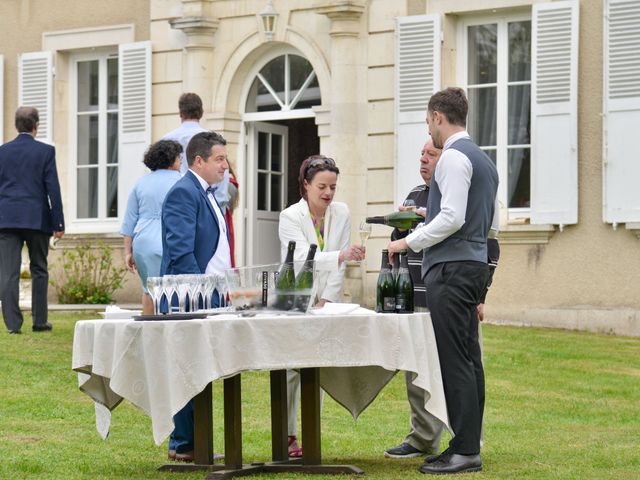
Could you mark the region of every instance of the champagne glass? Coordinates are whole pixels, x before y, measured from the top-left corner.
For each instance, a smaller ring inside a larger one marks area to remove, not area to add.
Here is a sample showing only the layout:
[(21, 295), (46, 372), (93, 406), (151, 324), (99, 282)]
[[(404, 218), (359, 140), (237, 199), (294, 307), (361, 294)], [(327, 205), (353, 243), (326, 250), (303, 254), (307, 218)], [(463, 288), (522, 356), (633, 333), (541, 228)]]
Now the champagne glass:
[(403, 205), (407, 211), (415, 211), (416, 209), (416, 204), (414, 200), (412, 199), (405, 199), (405, 202), (404, 200)]
[(359, 235), (361, 239), (362, 243), (363, 246), (371, 234), (372, 230), (372, 225), (367, 223), (364, 221), (362, 221), (359, 226)]
[(149, 293), (152, 298), (154, 306), (154, 314), (159, 314), (160, 305), (160, 301), (162, 296), (163, 290), (163, 281), (162, 277), (147, 277), (147, 286)]

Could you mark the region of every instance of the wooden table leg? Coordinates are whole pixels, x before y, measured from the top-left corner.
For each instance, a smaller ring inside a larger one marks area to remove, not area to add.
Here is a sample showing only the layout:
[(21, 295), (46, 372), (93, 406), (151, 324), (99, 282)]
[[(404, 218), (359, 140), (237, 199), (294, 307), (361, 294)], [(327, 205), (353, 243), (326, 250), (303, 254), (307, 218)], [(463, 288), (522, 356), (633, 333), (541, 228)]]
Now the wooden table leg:
[(242, 469), (242, 436), (241, 413), (241, 376), (238, 374), (224, 380), (224, 426), (225, 448), (225, 469)]
[(319, 368), (305, 368), (300, 370), (301, 380), (301, 409), (303, 452), (302, 464), (307, 465), (321, 465), (321, 439), (320, 416), (320, 393)]
[(195, 396), (193, 400), (194, 412), (194, 464), (209, 465), (214, 463), (212, 404), (212, 385), (210, 382), (202, 392)]
[(272, 461), (288, 461), (288, 437), (287, 406), (287, 385), (286, 370), (270, 371), (271, 412), (272, 448)]

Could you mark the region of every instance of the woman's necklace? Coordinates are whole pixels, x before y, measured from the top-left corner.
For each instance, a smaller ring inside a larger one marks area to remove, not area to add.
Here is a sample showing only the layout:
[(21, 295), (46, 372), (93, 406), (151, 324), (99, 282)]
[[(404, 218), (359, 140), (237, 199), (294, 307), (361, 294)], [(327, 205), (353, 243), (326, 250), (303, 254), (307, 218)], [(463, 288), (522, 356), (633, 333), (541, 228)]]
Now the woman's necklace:
[(318, 220), (316, 216), (312, 214), (312, 220), (318, 241), (318, 246), (322, 252), (324, 248), (324, 215)]

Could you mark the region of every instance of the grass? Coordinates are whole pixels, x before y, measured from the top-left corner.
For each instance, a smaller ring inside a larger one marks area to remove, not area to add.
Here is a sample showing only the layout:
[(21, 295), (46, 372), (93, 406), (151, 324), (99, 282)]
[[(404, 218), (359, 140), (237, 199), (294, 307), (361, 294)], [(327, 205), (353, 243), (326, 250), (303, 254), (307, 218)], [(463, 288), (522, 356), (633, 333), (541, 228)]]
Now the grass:
[[(464, 478), (483, 479), (640, 479), (640, 339), (634, 339), (565, 331), (489, 326), (484, 327), (487, 394), (485, 421), (484, 472)], [(0, 438), (4, 453), (0, 468), (0, 479), (203, 479), (204, 473), (181, 474), (156, 472), (166, 458), (166, 444), (158, 448), (152, 441), (150, 419), (125, 401), (114, 412), (110, 437), (104, 442), (95, 431), (93, 403), (77, 389), (77, 377), (70, 369), (74, 322), (95, 314), (92, 313), (52, 314), (53, 333), (30, 333), (30, 318), (26, 318), (23, 336), (0, 334)], [(369, 479), (426, 478), (416, 471), (421, 459), (389, 460), (382, 457), (383, 450), (400, 442), (408, 428), (408, 410), (402, 376), (398, 374), (357, 422), (327, 396), (323, 411), (323, 459), (328, 463), (353, 464), (362, 468)], [(268, 459), (270, 448), (267, 373), (243, 374), (243, 430), (245, 462)], [(214, 384), (215, 445), (222, 447), (221, 382)], [(261, 478), (297, 479), (321, 477), (265, 474)]]

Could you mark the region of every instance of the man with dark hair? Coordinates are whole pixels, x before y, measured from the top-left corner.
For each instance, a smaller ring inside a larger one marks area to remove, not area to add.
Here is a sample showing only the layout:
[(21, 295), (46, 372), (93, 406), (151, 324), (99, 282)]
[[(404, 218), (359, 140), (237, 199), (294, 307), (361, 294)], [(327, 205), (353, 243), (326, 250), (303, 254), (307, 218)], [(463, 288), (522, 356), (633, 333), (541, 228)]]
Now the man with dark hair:
[(19, 307), (19, 281), (22, 247), (26, 243), (29, 252), (32, 283), (32, 300), (33, 332), (40, 332), (53, 330), (48, 320), (47, 294), (48, 290), (48, 268), (47, 257), (50, 237), (61, 238), (65, 230), (61, 196), (57, 172), (54, 147), (35, 140), (39, 119), (38, 111), (31, 107), (19, 107), (15, 115), (15, 126), (19, 133), (16, 138), (0, 147), (0, 297), (5, 324), (10, 334), (20, 334), (23, 321), (23, 317)]
[(428, 459), (420, 468), (421, 473), (440, 474), (481, 471), (480, 444), (484, 399), (484, 376), (478, 334), (479, 315), (477, 307), (482, 301), (489, 277), (487, 239), (495, 236), (499, 225), (496, 201), (498, 174), (492, 161), (471, 139), (465, 129), (468, 106), (464, 91), (458, 88), (449, 88), (432, 95), (427, 110), (428, 129), (435, 147), (443, 149), (430, 186), (425, 224), (403, 239), (390, 242), (388, 251), (393, 254), (410, 247), (413, 251), (424, 250), (422, 272), (426, 287), (427, 305), (430, 311), (437, 344), (450, 424), (454, 435), (447, 449), (439, 456)]
[[(208, 131), (199, 124), (204, 112), (202, 100), (197, 93), (188, 92), (181, 95), (178, 103), (181, 125), (163, 136), (161, 140), (174, 140), (181, 144), (183, 151), (181, 155), (182, 162), (180, 171), (183, 176), (186, 173), (189, 167), (187, 159), (187, 147), (192, 137), (198, 133)], [(229, 203), (229, 171), (227, 169), (222, 180), (216, 187), (215, 197), (218, 202), (224, 211)]]
[[(163, 251), (160, 275), (198, 274), (223, 274), (225, 270), (231, 267), (228, 227), (225, 221), (224, 214), (214, 196), (215, 185), (219, 184), (228, 168), (226, 141), (222, 136), (214, 132), (206, 131), (194, 135), (187, 148), (188, 171), (167, 193), (162, 209), (162, 241)], [(191, 401), (174, 416), (175, 428), (171, 435), (169, 445), (169, 458), (184, 461), (193, 461), (193, 407)]]

